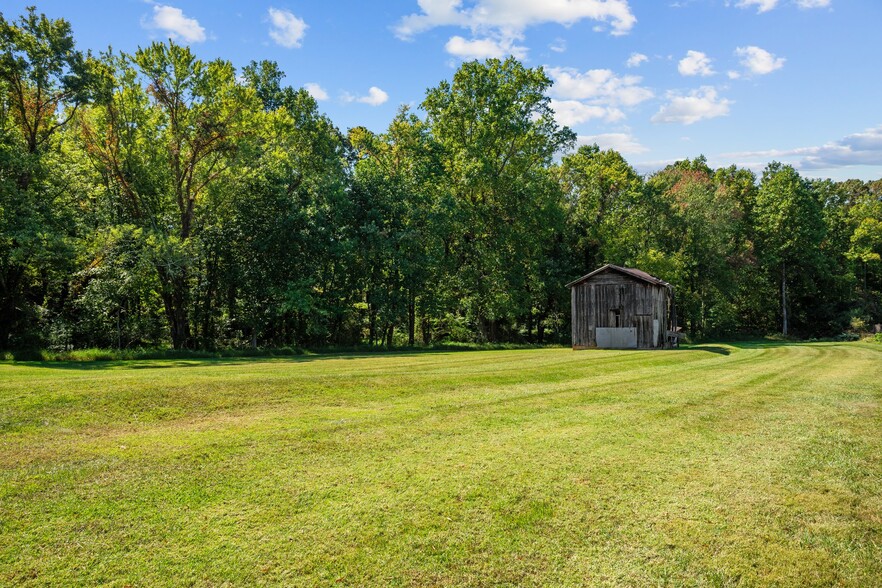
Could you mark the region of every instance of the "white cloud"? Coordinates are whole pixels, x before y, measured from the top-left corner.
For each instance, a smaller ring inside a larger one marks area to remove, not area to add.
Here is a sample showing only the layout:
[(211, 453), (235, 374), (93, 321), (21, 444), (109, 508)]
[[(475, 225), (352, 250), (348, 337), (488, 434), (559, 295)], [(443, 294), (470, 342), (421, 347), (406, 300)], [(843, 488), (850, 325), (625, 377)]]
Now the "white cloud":
[(856, 166), (882, 166), (882, 125), (847, 136), (842, 139), (819, 146), (805, 147), (787, 150), (769, 150), (723, 154), (721, 157), (757, 159), (767, 162), (772, 159), (789, 160), (802, 170), (812, 170)]
[(561, 38), (556, 38), (553, 43), (550, 44), (549, 47), (550, 50), (558, 53), (562, 53), (566, 51), (567, 47), (566, 40)]
[(689, 50), (684, 58), (679, 61), (678, 70), (681, 75), (688, 76), (693, 76), (697, 75), (704, 76), (709, 76), (715, 73), (711, 66), (711, 59), (705, 53), (693, 50)]
[(610, 70), (589, 70), (583, 73), (571, 68), (552, 67), (545, 70), (555, 83), (549, 91), (553, 98), (551, 105), (556, 114), (556, 120), (561, 124), (569, 126), (576, 125), (594, 119), (603, 119), (610, 123), (626, 118), (621, 107), (633, 107), (653, 97), (653, 91), (639, 85), (642, 79), (638, 76), (618, 76)]
[(513, 45), (511, 41), (498, 41), (488, 38), (473, 39), (468, 40), (460, 36), (454, 36), (449, 39), (445, 46), (445, 50), (450, 54), (465, 60), (495, 58), (503, 58), (511, 55), (518, 59), (525, 59), (527, 52), (527, 47)]
[(329, 96), (325, 90), (317, 83), (306, 83), (303, 87), (316, 101), (320, 101), (327, 100)]
[(863, 132), (850, 135), (841, 140), (839, 143), (848, 148), (853, 150), (864, 151), (872, 151), (882, 153), (882, 124), (880, 126), (868, 129)]
[(173, 39), (179, 39), (189, 43), (203, 42), (207, 39), (205, 30), (196, 19), (187, 17), (180, 8), (164, 5), (153, 5), (153, 18), (145, 24), (142, 20), (142, 26), (162, 30)]
[(281, 46), (288, 48), (299, 48), (308, 26), (303, 20), (287, 10), (272, 8), (271, 6), (268, 11), (271, 27), (269, 33), (271, 39)]
[[(780, 4), (780, 0), (739, 0), (736, 5), (741, 8), (748, 8), (756, 6), (758, 13), (762, 13), (767, 12), (775, 8)], [(831, 6), (832, 0), (792, 0), (793, 4), (802, 9), (822, 8)]]
[(741, 63), (750, 73), (758, 75), (765, 75), (783, 67), (786, 59), (777, 57), (765, 50), (755, 46), (737, 47), (734, 53), (741, 58)]
[(702, 120), (728, 115), (732, 101), (718, 97), (717, 92), (713, 87), (706, 86), (690, 92), (686, 97), (675, 93), (668, 93), (669, 102), (661, 107), (659, 111), (650, 119), (654, 123), (678, 123), (690, 125)]
[(624, 155), (632, 155), (647, 152), (648, 148), (639, 143), (637, 139), (631, 135), (626, 133), (605, 133), (607, 134), (587, 135), (580, 135), (577, 139), (577, 144), (582, 145), (587, 145), (596, 144), (602, 149), (612, 149)]
[(644, 62), (648, 61), (648, 56), (637, 52), (631, 54), (629, 58), (626, 62), (626, 67), (633, 68), (638, 67)]
[(778, 0), (740, 0), (737, 5), (738, 7), (745, 8), (752, 6), (757, 6), (758, 13), (763, 13), (772, 10), (778, 4)]
[(456, 26), (470, 29), (474, 32), (494, 32), (502, 38), (513, 39), (520, 38), (527, 27), (547, 23), (555, 23), (568, 26), (585, 19), (609, 23), (615, 36), (628, 33), (636, 22), (627, 0), (544, 0), (540, 2), (529, 0), (475, 0), (470, 7), (463, 7), (463, 0), (418, 0), (421, 12), (404, 16), (395, 28), (396, 35), (403, 39), (409, 39), (419, 33), (441, 26)]
[(549, 76), (555, 81), (550, 91), (551, 95), (557, 98), (575, 100), (590, 100), (600, 104), (611, 105), (634, 106), (653, 97), (653, 92), (647, 88), (640, 86), (641, 77), (632, 75), (618, 76), (610, 70), (605, 69), (589, 70), (583, 73), (571, 68), (552, 67), (546, 70)]
[(625, 117), (624, 113), (620, 110), (616, 108), (587, 104), (577, 100), (551, 100), (550, 105), (551, 109), (555, 112), (555, 119), (559, 124), (567, 126), (575, 126), (594, 119), (604, 119), (608, 122), (615, 122), (621, 120)]
[(738, 71), (733, 70), (729, 70), (727, 73), (728, 78), (732, 80), (740, 79), (741, 75)]
[(342, 98), (344, 102), (357, 102), (367, 104), (373, 106), (378, 106), (384, 103), (388, 100), (388, 95), (385, 91), (375, 86), (371, 86), (368, 91), (368, 94), (363, 96), (354, 96), (348, 93), (344, 94)]

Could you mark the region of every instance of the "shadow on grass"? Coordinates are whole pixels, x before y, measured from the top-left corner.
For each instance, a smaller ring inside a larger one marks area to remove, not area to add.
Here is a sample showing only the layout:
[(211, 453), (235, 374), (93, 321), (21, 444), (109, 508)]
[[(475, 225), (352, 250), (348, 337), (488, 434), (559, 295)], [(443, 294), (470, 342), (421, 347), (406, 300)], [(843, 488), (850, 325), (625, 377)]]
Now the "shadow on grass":
[(722, 349), (720, 345), (742, 350), (793, 347), (808, 345), (840, 345), (845, 342), (832, 339), (814, 340), (789, 340), (767, 339), (746, 339), (748, 340), (716, 341), (710, 341), (703, 343), (699, 343), (692, 345), (684, 345), (683, 347), (689, 349), (702, 350)]
[(733, 350), (770, 349), (773, 348), (794, 347), (812, 344), (814, 345), (821, 344), (834, 345), (842, 343), (830, 340), (818, 341), (781, 340), (771, 339), (750, 339), (748, 340), (734, 340), (730, 341), (722, 340), (716, 340), (699, 343), (685, 344), (681, 345), (680, 349), (698, 351), (704, 351), (724, 355), (730, 355)]
[(739, 349), (759, 349), (798, 346), (807, 344), (810, 342), (802, 341), (772, 340), (765, 339), (757, 339), (759, 340), (737, 341), (730, 342), (726, 344)]
[(702, 351), (722, 355), (727, 356), (731, 354), (731, 350), (725, 347), (718, 346), (714, 345), (700, 345), (702, 346), (688, 347), (683, 348), (696, 351)]
[[(231, 355), (215, 357), (150, 357), (123, 359), (16, 361), (9, 364), (31, 367), (60, 370), (85, 371), (154, 369), (217, 366), (252, 365), (258, 363), (286, 363), (295, 364), (335, 359), (349, 360), (382, 357), (402, 357), (475, 351), (527, 349), (540, 349), (544, 346), (467, 346), (452, 345), (430, 348), (415, 348), (356, 350), (345, 349), (309, 352), (297, 355), (251, 355), (239, 356)], [(734, 349), (743, 350), (787, 347), (805, 345), (810, 342), (767, 339), (720, 341), (681, 345), (682, 350), (699, 351), (726, 356), (730, 355)], [(835, 345), (840, 343), (833, 341), (823, 341), (810, 343)]]
[(378, 350), (374, 351), (338, 351), (305, 355), (287, 356), (216, 357), (198, 357), (182, 359), (142, 359), (41, 361), (15, 361), (12, 365), (59, 370), (88, 371), (155, 369), (217, 366), (253, 365), (259, 363), (284, 363), (297, 364), (336, 359), (341, 360), (350, 360), (383, 357), (396, 357), (441, 354), (474, 350), (466, 348), (440, 348), (432, 349)]
[(17, 361), (9, 365), (57, 370), (92, 371), (115, 370), (127, 370), (196, 367), (207, 365), (239, 365), (264, 361), (271, 361), (277, 358), (202, 358), (198, 359), (178, 360), (171, 359), (165, 360), (103, 360), (81, 361)]

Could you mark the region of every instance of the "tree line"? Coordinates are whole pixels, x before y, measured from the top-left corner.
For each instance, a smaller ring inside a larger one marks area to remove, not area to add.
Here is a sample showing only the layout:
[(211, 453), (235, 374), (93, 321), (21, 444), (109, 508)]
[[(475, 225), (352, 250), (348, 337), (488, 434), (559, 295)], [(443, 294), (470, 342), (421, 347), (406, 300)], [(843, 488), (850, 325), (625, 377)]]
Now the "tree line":
[(76, 48), (69, 23), (29, 11), (13, 22), (0, 15), (0, 349), (166, 346), (185, 348), (346, 344), (411, 345), (447, 341), (563, 342), (569, 337), (569, 293), (563, 285), (605, 263), (638, 267), (674, 284), (681, 326), (696, 338), (779, 331), (800, 336), (824, 336), (882, 321), (882, 182), (808, 180), (790, 166), (772, 161), (761, 175), (735, 167), (712, 169), (703, 157), (678, 162), (644, 178), (616, 151), (577, 145), (573, 131), (556, 123), (547, 93), (551, 82), (541, 68), (527, 68), (514, 59), (465, 62), (452, 77), (427, 90), (418, 113), (402, 107), (383, 134), (359, 127), (341, 133), (305, 90), (283, 86), (284, 74), (273, 61), (253, 62), (239, 71), (224, 60), (204, 61), (171, 40), (126, 53), (83, 53)]

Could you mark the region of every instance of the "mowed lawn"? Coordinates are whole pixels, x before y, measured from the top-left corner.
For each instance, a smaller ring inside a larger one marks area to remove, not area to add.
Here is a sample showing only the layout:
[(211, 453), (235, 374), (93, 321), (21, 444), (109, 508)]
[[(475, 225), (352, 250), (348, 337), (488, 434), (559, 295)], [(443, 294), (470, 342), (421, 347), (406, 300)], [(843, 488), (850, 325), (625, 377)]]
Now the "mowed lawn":
[(644, 586), (878, 586), (882, 585), (882, 345), (817, 343), (800, 345), (716, 345), (669, 351), (574, 351), (564, 349), (305, 357), (279, 360), (156, 361), (79, 364), (0, 364), (0, 585), (221, 586), (281, 585), (418, 586)]

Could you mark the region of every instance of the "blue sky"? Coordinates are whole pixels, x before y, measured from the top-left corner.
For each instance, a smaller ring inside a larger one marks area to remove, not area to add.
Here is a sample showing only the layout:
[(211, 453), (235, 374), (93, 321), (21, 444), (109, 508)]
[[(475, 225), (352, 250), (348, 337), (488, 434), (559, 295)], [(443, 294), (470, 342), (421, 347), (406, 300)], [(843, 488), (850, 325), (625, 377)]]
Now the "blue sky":
[[(71, 21), (79, 48), (99, 51), (109, 46), (129, 53), (141, 45), (171, 37), (190, 45), (202, 59), (225, 58), (240, 67), (252, 60), (274, 59), (287, 74), (287, 84), (308, 87), (323, 109), (342, 130), (359, 125), (383, 131), (401, 104), (419, 105), (427, 88), (451, 77), (462, 60), (514, 54), (530, 67), (543, 66), (555, 82), (550, 94), (559, 120), (577, 132), (581, 141), (616, 148), (641, 172), (650, 172), (675, 160), (704, 154), (713, 166), (737, 164), (759, 171), (772, 159), (792, 163), (807, 177), (879, 179), (882, 173), (882, 46), (877, 39), (882, 12), (881, 0), (351, 0), (250, 2), (182, 0), (154, 1), (132, 0), (74, 2), (52, 0), (37, 4), (38, 11)], [(4, 17), (16, 18), (30, 2), (4, 1)]]

